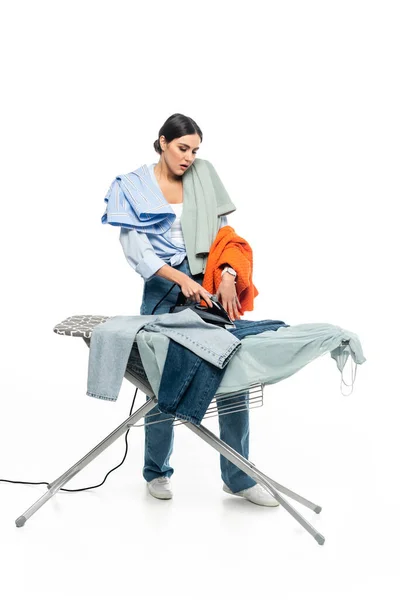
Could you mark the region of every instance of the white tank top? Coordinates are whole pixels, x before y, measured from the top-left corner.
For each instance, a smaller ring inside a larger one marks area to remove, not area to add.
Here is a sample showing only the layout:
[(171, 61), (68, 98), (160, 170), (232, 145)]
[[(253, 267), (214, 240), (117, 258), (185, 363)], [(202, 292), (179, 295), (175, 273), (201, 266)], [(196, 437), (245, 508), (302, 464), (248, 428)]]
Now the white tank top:
[(183, 207), (183, 202), (178, 204), (169, 204), (176, 214), (176, 218), (174, 222), (171, 227), (171, 241), (177, 246), (185, 248), (185, 246), (181, 224), (181, 218)]
[[(183, 202), (178, 204), (169, 204), (176, 214), (176, 218), (170, 229), (172, 243), (181, 248), (186, 248), (183, 237), (183, 234), (181, 224), (181, 218), (183, 207)], [(157, 186), (160, 187), (154, 173), (154, 167), (156, 163), (151, 163), (153, 164), (148, 165), (149, 170), (152, 177)]]

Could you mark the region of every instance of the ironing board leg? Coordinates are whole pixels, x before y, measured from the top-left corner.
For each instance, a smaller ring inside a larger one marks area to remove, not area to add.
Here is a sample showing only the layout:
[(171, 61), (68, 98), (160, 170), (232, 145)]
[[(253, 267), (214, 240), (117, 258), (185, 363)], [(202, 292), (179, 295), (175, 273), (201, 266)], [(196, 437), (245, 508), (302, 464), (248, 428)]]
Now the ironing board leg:
[[(280, 503), (316, 540), (320, 545), (324, 544), (325, 538), (276, 491), (278, 490), (318, 513), (321, 511), (321, 507), (311, 502), (271, 479), (256, 468), (254, 464), (247, 460), (227, 444), (202, 425), (198, 426), (184, 421), (186, 426), (230, 461), (237, 466), (271, 493)], [(127, 419), (85, 456), (52, 483), (48, 485), (48, 491), (41, 497), (15, 521), (17, 527), (22, 527), (29, 518), (45, 503), (58, 492), (61, 487), (71, 479), (132, 426), (149, 412), (157, 403), (155, 395)]]
[(61, 487), (71, 479), (95, 458), (123, 434), (133, 425), (148, 413), (158, 402), (154, 396), (149, 400), (139, 409), (129, 417), (86, 455), (57, 479), (48, 485), (48, 491), (41, 497), (28, 509), (20, 516), (15, 521), (17, 527), (22, 527), (29, 518), (45, 503), (58, 492)]
[(320, 545), (324, 544), (325, 538), (299, 513), (279, 494), (278, 490), (318, 513), (321, 511), (321, 507), (318, 506), (272, 480), (256, 468), (254, 464), (250, 462), (206, 428), (202, 425), (195, 425), (189, 422), (182, 421), (188, 428), (205, 441), (231, 462), (255, 480), (275, 497), (279, 502), (299, 523), (305, 530), (309, 532)]

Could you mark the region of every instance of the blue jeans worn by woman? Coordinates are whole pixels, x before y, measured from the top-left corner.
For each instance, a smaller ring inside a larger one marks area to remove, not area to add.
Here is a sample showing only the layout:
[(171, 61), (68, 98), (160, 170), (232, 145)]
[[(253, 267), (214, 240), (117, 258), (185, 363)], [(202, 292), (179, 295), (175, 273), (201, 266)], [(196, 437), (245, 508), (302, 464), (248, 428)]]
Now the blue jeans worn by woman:
[[(174, 471), (169, 462), (173, 447), (174, 433), (173, 420), (165, 420), (167, 416), (159, 411), (157, 406), (145, 416), (145, 449), (143, 475), (148, 482), (158, 477), (171, 477)], [(247, 459), (249, 452), (249, 410), (219, 416), (220, 438)], [(140, 310), (140, 315), (151, 314), (155, 306), (167, 292), (174, 283), (164, 278), (156, 275), (144, 283), (142, 302)], [(233, 493), (252, 487), (257, 483), (250, 477), (221, 455), (220, 460), (221, 478)], [(180, 290), (180, 286), (176, 285), (155, 310), (154, 314), (168, 313), (170, 308), (175, 305)], [(190, 271), (187, 256), (182, 263), (174, 268), (184, 273), (201, 285), (203, 278), (203, 273), (193, 276)], [(248, 392), (243, 395), (248, 399)]]

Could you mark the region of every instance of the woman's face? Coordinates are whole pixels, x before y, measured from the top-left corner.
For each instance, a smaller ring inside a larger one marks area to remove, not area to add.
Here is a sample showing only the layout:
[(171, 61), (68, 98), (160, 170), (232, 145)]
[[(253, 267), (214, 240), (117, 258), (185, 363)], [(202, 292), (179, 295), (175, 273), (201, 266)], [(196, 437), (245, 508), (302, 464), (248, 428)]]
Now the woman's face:
[[(164, 136), (160, 136), (160, 143), (162, 148), (165, 161), (170, 170), (176, 175), (182, 176), (193, 163), (194, 161), (201, 142), (199, 134), (192, 134), (173, 139), (168, 145)], [(186, 169), (180, 165), (187, 165)]]

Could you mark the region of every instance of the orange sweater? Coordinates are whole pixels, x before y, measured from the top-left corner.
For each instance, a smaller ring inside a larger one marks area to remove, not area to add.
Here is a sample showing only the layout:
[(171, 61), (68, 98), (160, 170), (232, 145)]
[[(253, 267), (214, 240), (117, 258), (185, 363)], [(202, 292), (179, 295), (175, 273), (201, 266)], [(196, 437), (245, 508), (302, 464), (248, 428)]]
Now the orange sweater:
[(251, 247), (246, 240), (236, 234), (235, 230), (231, 226), (227, 225), (220, 229), (210, 249), (208, 257), (202, 285), (209, 293), (215, 294), (221, 282), (221, 267), (224, 263), (228, 263), (237, 273), (236, 284), (236, 290), (238, 298), (242, 308), (238, 309), (239, 314), (243, 315), (245, 311), (251, 311), (254, 307), (253, 303), (254, 299), (259, 293), (252, 281), (253, 263), (253, 255)]

